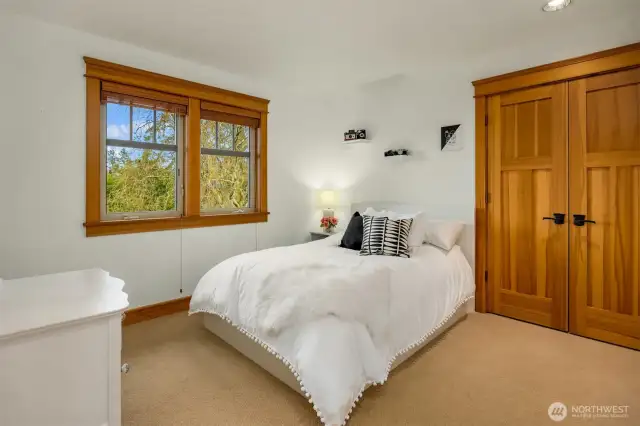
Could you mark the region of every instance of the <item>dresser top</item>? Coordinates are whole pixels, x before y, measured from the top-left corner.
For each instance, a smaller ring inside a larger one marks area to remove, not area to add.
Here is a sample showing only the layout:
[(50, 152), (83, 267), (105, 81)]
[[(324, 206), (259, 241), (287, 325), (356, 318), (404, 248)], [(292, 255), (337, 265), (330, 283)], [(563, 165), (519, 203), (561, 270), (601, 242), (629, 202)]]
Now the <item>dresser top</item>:
[(99, 269), (77, 271), (0, 281), (0, 339), (35, 330), (48, 328), (71, 322), (80, 321), (117, 313), (128, 307), (128, 295), (123, 291), (124, 282)]

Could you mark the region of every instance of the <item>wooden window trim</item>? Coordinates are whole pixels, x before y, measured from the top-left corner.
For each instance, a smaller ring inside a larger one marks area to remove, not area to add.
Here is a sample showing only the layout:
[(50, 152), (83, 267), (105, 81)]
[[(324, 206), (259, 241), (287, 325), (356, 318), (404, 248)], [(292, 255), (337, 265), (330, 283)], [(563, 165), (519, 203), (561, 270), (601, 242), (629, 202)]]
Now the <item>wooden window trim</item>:
[(198, 99), (190, 98), (189, 109), (190, 113), (187, 117), (186, 142), (187, 148), (187, 154), (185, 162), (185, 208), (184, 215), (187, 217), (196, 217), (200, 216), (200, 147), (200, 134), (201, 130), (200, 125), (201, 116), (200, 115), (201, 101)]
[(86, 180), (85, 184), (86, 202), (86, 223), (96, 223), (100, 221), (101, 215), (101, 210), (100, 206), (101, 198), (101, 135), (100, 131), (101, 121), (101, 84), (100, 80), (93, 78), (86, 78)]
[(86, 230), (86, 236), (89, 237), (151, 232), (194, 228), (218, 226), (223, 226), (267, 222), (269, 213), (255, 212), (250, 213), (236, 214), (226, 214), (199, 216), (167, 218), (107, 221), (95, 223), (88, 223), (84, 225)]
[(201, 104), (201, 109), (211, 111), (228, 114), (241, 116), (253, 118), (259, 120), (261, 117), (260, 112), (253, 111), (241, 108), (230, 107), (230, 106), (203, 101)]
[(259, 128), (260, 124), (260, 120), (255, 118), (244, 116), (239, 115), (231, 114), (208, 110), (203, 109), (201, 112), (201, 118), (212, 121), (216, 121), (250, 127), (253, 128)]
[(136, 96), (127, 95), (115, 92), (106, 91), (103, 84), (103, 88), (101, 92), (101, 103), (113, 103), (130, 106), (148, 108), (167, 111), (177, 113), (183, 115), (187, 115), (187, 107), (184, 105), (166, 102), (153, 99), (148, 97), (144, 98)]
[(161, 102), (163, 103), (181, 105), (187, 107), (189, 102), (189, 98), (184, 96), (179, 96), (152, 90), (149, 90), (137, 87), (114, 83), (107, 81), (102, 81), (102, 92), (111, 92), (132, 97), (133, 98), (147, 99)]
[(86, 68), (85, 76), (104, 81), (123, 84), (175, 95), (204, 100), (219, 104), (260, 112), (267, 112), (269, 101), (261, 98), (243, 94), (155, 73), (92, 58), (84, 57)]
[(261, 113), (260, 126), (257, 131), (258, 139), (256, 142), (257, 152), (258, 160), (257, 158), (258, 166), (257, 174), (258, 176), (258, 181), (256, 199), (256, 206), (260, 212), (268, 212), (267, 199), (267, 118), (268, 114), (266, 111)]
[[(225, 90), (95, 59), (85, 57), (86, 71), (86, 218), (84, 225), (87, 237), (136, 233), (204, 227), (266, 222), (269, 214), (267, 208), (267, 136), (268, 100)], [(124, 220), (101, 220), (100, 198), (101, 150), (101, 104), (103, 91), (116, 93), (140, 100), (148, 99), (184, 107), (187, 112), (185, 122), (184, 197), (182, 217), (153, 218)], [(256, 204), (253, 210), (243, 213), (200, 213), (200, 127), (201, 109), (215, 117), (237, 120), (241, 124), (250, 123), (256, 130)]]

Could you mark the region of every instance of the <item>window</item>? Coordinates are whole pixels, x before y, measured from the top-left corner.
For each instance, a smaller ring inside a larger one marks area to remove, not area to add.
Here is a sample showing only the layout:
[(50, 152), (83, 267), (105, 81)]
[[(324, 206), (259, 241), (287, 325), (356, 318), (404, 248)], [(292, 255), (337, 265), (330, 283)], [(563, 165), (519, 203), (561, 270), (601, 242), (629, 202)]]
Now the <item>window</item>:
[(104, 122), (101, 152), (104, 156), (101, 192), (101, 219), (137, 219), (145, 217), (174, 217), (182, 215), (182, 187), (181, 180), (184, 119), (185, 108), (147, 100), (143, 100), (104, 91), (101, 112)]
[(85, 58), (87, 69), (87, 170), (86, 182), (87, 216), (85, 224), (87, 236), (92, 236), (257, 222), (266, 221), (268, 216), (266, 198), (266, 124), (268, 100), (253, 97), (92, 59)]
[(207, 213), (229, 211), (246, 212), (255, 210), (255, 184), (253, 180), (255, 176), (255, 135), (259, 120), (202, 109), (201, 113), (200, 130), (201, 153), (200, 176), (200, 205), (201, 211)]

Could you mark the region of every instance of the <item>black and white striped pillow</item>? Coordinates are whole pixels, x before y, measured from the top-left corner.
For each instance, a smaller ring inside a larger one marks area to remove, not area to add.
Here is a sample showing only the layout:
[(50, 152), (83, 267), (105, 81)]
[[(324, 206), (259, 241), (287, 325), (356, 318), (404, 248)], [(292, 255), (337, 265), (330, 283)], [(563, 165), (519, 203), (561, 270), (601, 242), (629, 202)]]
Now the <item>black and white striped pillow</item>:
[(362, 247), (359, 254), (363, 256), (370, 255), (379, 255), (394, 256), (410, 258), (410, 248), (408, 242), (409, 234), (413, 219), (403, 219), (395, 220), (385, 217), (363, 216), (363, 234)]

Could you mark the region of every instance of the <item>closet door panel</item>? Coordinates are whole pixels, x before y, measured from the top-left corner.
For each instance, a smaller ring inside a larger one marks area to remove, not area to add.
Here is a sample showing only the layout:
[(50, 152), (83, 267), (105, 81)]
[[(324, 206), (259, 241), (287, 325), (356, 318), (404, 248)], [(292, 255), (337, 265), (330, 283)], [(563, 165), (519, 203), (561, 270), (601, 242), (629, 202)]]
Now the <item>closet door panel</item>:
[(495, 313), (563, 330), (567, 328), (566, 298), (567, 284), (567, 225), (558, 225), (542, 218), (567, 211), (566, 172), (566, 84), (560, 84), (495, 96), (489, 99), (488, 170), (489, 191), (491, 196), (489, 207), (489, 287), (492, 300), (491, 309)]
[(571, 288), (570, 330), (577, 334), (640, 349), (639, 289), (640, 285), (640, 69), (574, 81), (570, 83), (570, 214), (584, 214), (587, 220), (596, 221), (582, 226), (571, 225), (570, 238)]

